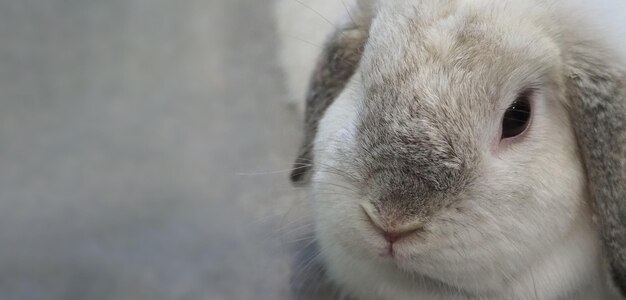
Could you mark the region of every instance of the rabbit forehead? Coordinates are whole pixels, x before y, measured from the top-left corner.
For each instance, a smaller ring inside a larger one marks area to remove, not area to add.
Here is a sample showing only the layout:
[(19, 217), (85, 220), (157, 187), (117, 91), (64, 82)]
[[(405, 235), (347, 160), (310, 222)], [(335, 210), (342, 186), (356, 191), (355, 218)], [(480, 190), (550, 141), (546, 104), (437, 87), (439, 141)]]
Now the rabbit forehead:
[(455, 91), (449, 84), (472, 83), (473, 89), (495, 87), (494, 83), (504, 84), (517, 77), (527, 77), (533, 74), (546, 74), (560, 63), (560, 49), (550, 37), (559, 34), (545, 29), (555, 26), (550, 26), (547, 13), (539, 8), (534, 8), (505, 1), (438, 1), (382, 1), (372, 23), (360, 70), (363, 74), (364, 83), (368, 87), (390, 86), (389, 83), (407, 83), (414, 84), (421, 88), (428, 88), (443, 84), (439, 89)]

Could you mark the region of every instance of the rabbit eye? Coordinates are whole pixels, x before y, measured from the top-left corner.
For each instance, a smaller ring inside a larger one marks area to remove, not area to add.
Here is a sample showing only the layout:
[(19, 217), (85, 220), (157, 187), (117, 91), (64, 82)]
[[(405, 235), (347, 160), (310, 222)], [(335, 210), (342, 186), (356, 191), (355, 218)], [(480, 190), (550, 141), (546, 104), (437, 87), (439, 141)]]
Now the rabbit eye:
[(530, 91), (525, 91), (517, 97), (517, 98), (507, 109), (503, 117), (502, 126), (502, 132), (501, 139), (504, 139), (518, 136), (524, 132), (528, 126), (531, 116)]

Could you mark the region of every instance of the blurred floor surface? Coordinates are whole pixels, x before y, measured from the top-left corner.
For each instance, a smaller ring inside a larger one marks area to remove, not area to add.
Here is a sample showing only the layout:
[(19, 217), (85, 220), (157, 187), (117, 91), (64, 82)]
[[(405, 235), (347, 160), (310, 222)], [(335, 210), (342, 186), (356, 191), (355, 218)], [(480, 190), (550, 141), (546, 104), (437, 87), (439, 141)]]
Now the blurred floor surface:
[(145, 299), (288, 299), (289, 254), (276, 235), (278, 228), (290, 226), (282, 217), (291, 210), (293, 189), (288, 185), (286, 173), (256, 175), (248, 173), (288, 169), (298, 141), (299, 116), (285, 104), (281, 77), (275, 62), (276, 42), (269, 1), (237, 0), (0, 0), (0, 299), (52, 300)]

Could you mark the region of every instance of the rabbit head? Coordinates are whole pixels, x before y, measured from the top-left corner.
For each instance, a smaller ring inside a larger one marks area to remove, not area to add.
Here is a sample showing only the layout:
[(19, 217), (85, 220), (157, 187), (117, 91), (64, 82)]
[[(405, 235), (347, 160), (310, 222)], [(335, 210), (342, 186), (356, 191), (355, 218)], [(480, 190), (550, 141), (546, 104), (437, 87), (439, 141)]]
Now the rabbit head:
[[(626, 143), (625, 64), (610, 59), (617, 57), (605, 43), (582, 37), (563, 23), (552, 7), (526, 1), (383, 1), (373, 4), (363, 4), (354, 10), (355, 22), (341, 26), (328, 41), (313, 76), (307, 100), (307, 135), (291, 179), (309, 184), (315, 210), (316, 234), (329, 276), (351, 294), (361, 298), (409, 299), (421, 295), (432, 298), (456, 296), (474, 297), (553, 298), (577, 296), (582, 298), (607, 294), (605, 270), (609, 270), (618, 286), (624, 282), (624, 212)], [(593, 223), (594, 213), (601, 219)]]

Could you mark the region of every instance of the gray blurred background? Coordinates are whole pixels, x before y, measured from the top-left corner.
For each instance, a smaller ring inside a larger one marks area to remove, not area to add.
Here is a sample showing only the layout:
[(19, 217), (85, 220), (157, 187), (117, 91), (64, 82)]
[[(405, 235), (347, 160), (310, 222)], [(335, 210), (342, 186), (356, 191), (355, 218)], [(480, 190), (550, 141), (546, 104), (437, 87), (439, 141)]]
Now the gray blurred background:
[(289, 168), (299, 140), (300, 116), (286, 104), (281, 72), (275, 62), (277, 38), (273, 24), (271, 0), (0, 0), (0, 299), (289, 299), (290, 252), (279, 231), (290, 227), (294, 202), (299, 198), (287, 180), (287, 172), (259, 173)]

